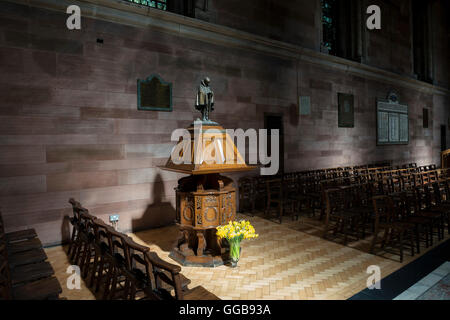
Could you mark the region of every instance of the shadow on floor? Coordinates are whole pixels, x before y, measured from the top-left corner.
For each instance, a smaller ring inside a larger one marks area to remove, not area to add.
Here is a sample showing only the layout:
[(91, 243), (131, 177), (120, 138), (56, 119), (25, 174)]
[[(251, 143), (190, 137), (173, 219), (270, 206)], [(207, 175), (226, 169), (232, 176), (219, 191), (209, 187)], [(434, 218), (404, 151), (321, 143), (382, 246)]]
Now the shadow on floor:
[[(322, 239), (324, 227), (324, 222), (319, 219), (319, 214), (313, 215), (308, 212), (306, 213), (300, 213), (298, 221), (292, 219), (288, 216), (284, 218), (282, 224), (293, 230), (305, 233)], [(357, 240), (356, 238), (349, 237), (346, 247), (358, 250), (365, 253), (370, 253), (370, 248), (373, 237), (371, 234), (370, 230), (366, 229), (366, 238)], [(404, 263), (407, 263), (424, 253), (435, 248), (440, 244), (445, 242), (450, 236), (446, 233), (443, 240), (439, 241), (438, 242), (437, 235), (433, 238), (433, 246), (426, 248), (424, 243), (420, 242), (420, 255), (416, 251), (414, 256), (411, 256), (409, 247), (405, 248), (404, 252)], [(376, 255), (389, 260), (400, 263), (400, 255), (397, 253), (398, 249), (392, 249), (388, 247), (386, 250), (382, 249), (377, 250)], [(344, 239), (338, 235), (334, 237), (330, 234), (325, 240), (343, 245), (344, 245)], [(275, 223), (279, 223), (279, 220), (266, 217), (262, 211), (256, 211), (252, 214), (248, 214), (246, 215), (256, 216), (271, 221)]]

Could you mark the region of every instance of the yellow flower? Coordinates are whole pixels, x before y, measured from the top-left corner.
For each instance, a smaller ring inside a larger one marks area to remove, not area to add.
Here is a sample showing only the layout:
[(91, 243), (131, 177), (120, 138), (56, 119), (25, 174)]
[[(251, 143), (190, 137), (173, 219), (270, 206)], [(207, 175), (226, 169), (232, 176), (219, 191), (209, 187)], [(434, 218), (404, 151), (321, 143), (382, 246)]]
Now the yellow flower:
[(253, 226), (251, 225), (250, 221), (240, 220), (242, 221), (231, 221), (227, 224), (216, 228), (217, 232), (216, 233), (218, 238), (221, 239), (226, 238), (224, 239), (230, 240), (234, 238), (249, 239), (254, 239), (258, 237)]

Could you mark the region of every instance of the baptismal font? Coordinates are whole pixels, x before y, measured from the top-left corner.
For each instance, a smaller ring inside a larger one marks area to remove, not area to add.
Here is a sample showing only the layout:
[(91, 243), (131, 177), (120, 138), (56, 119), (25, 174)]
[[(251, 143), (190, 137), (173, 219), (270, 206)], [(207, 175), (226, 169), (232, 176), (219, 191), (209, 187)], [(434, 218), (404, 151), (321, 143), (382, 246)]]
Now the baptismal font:
[(163, 169), (190, 175), (180, 179), (176, 191), (176, 219), (180, 232), (179, 236), (169, 256), (183, 265), (213, 267), (224, 264), (228, 258), (227, 245), (218, 240), (216, 233), (216, 228), (235, 219), (236, 215), (236, 190), (231, 179), (220, 174), (228, 172), (252, 170), (254, 167), (247, 166), (230, 136), (223, 127), (208, 118), (214, 109), (214, 94), (209, 86), (210, 80), (207, 76), (198, 87), (195, 108), (201, 112), (202, 118), (194, 121), (174, 148), (170, 157)]

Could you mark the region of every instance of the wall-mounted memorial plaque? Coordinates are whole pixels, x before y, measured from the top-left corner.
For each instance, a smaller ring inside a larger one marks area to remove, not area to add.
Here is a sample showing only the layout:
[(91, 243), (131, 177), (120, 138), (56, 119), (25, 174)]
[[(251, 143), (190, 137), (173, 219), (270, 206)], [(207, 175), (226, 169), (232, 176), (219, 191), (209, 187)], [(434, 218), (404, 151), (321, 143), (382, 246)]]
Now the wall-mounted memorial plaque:
[(338, 127), (354, 128), (354, 96), (351, 94), (338, 93)]
[(172, 83), (166, 82), (161, 79), (158, 75), (152, 75), (144, 80), (137, 79), (137, 95), (138, 99), (137, 103), (138, 107), (138, 110), (147, 110), (168, 111), (172, 111)]
[(377, 145), (398, 144), (409, 144), (408, 106), (399, 104), (397, 97), (394, 93), (390, 93), (387, 100), (377, 100)]
[(428, 114), (428, 110), (427, 108), (423, 108), (423, 128), (428, 128), (428, 118), (429, 120)]
[(299, 110), (299, 114), (302, 115), (310, 115), (311, 113), (311, 109), (310, 96), (300, 96), (299, 99), (299, 106), (300, 106)]

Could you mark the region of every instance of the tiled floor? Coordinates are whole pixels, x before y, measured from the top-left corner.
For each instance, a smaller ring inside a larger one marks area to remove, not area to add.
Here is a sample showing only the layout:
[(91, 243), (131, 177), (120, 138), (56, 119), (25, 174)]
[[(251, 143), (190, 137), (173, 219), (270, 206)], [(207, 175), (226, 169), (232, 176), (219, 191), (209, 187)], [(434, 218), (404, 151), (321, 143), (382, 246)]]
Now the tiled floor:
[(416, 299), (417, 300), (450, 300), (450, 275), (448, 275), (445, 277), (432, 287), (429, 289), (423, 294)]
[(443, 264), (428, 275), (406, 290), (393, 300), (450, 300), (450, 262), (446, 262)]
[[(238, 219), (251, 220), (260, 238), (242, 243), (242, 255), (238, 267), (234, 269), (227, 266), (212, 268), (182, 267), (182, 273), (192, 281), (190, 287), (201, 285), (222, 299), (271, 299), (275, 300), (322, 299), (347, 299), (365, 288), (368, 276), (367, 267), (375, 264), (380, 267), (382, 278), (387, 276), (418, 257), (418, 254), (413, 258), (406, 254), (403, 264), (398, 262), (398, 256), (384, 253), (381, 257), (368, 254), (369, 239), (352, 243), (347, 246), (320, 238), (321, 223), (313, 218), (301, 218), (297, 221), (286, 218), (282, 225), (256, 216), (252, 217), (238, 214)], [(130, 234), (138, 243), (147, 245), (164, 259), (176, 264), (168, 255), (179, 231), (175, 225), (167, 227)], [(62, 246), (45, 249), (63, 287), (63, 296), (69, 299), (95, 299), (83, 282), (80, 290), (68, 290), (65, 284), (69, 275), (65, 272), (69, 264)], [(428, 251), (423, 247), (422, 254)]]

